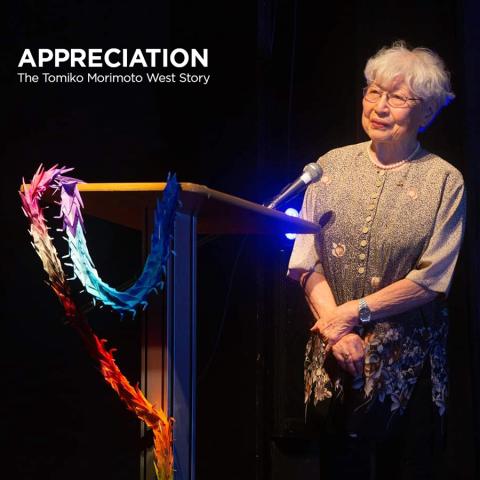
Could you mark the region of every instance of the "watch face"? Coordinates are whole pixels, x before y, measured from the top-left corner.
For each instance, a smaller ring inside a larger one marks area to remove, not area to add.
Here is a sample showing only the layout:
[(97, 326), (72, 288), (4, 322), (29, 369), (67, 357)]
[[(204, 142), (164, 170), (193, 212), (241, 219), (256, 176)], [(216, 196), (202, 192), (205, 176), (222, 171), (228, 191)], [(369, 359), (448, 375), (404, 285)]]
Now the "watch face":
[(359, 311), (360, 322), (368, 322), (370, 319), (370, 312), (368, 308), (361, 308)]

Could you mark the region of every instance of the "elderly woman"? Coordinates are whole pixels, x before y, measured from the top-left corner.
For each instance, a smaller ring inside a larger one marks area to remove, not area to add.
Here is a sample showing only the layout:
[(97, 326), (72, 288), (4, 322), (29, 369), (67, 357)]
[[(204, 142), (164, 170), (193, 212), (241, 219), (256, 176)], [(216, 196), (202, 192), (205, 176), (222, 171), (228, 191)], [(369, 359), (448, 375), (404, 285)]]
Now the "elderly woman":
[[(305, 398), (308, 414), (313, 410), (328, 411), (328, 431), (335, 433), (335, 445), (329, 455), (334, 478), (373, 478), (372, 450), (379, 441), (395, 441), (399, 467), (388, 472), (388, 478), (396, 478), (404, 468), (403, 478), (430, 478), (430, 445), (435, 425), (445, 414), (447, 386), (446, 343), (448, 313), (443, 302), (448, 293), (463, 234), (465, 221), (465, 196), (462, 174), (446, 161), (422, 148), (417, 137), (433, 120), (440, 110), (454, 98), (443, 62), (434, 52), (424, 48), (408, 49), (403, 42), (397, 42), (390, 48), (384, 48), (368, 60), (365, 70), (366, 86), (363, 92), (362, 125), (370, 141), (332, 150), (317, 160), (324, 172), (322, 180), (306, 189), (301, 217), (322, 225), (322, 233), (318, 235), (298, 235), (289, 264), (289, 276), (300, 281), (315, 321), (306, 349), (305, 364)], [(382, 456), (377, 452), (377, 478), (383, 478), (379, 473)]]

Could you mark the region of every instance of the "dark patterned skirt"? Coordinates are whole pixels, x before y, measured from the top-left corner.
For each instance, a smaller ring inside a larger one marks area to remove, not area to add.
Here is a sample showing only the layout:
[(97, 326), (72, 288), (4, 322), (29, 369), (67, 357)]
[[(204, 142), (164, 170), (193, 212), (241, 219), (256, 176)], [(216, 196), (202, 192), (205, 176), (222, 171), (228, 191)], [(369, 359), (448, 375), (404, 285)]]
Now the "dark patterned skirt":
[(377, 480), (405, 480), (420, 479), (425, 480), (437, 478), (442, 469), (442, 454), (444, 447), (444, 416), (440, 417), (437, 407), (432, 401), (431, 375), (429, 362), (427, 360), (403, 415), (391, 415), (389, 401), (381, 402), (377, 400), (362, 406), (360, 393), (351, 387), (351, 382), (345, 373), (343, 395), (337, 395), (326, 401), (318, 402), (316, 408), (311, 401), (307, 410), (307, 422), (320, 427), (322, 479)]

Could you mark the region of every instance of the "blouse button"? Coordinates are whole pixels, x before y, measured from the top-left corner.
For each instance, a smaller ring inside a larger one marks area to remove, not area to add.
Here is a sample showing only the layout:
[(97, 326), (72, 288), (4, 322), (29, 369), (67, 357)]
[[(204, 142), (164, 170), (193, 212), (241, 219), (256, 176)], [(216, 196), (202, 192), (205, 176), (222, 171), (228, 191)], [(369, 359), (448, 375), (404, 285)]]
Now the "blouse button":
[(379, 194), (378, 196), (378, 193), (373, 193), (371, 196), (371, 198), (375, 199), (378, 198)]
[(375, 205), (373, 204), (371, 204), (367, 206), (368, 210), (373, 210), (375, 207)]
[(365, 260), (366, 256), (364, 253), (360, 253), (362, 254), (359, 254), (359, 259), (361, 260)]
[(370, 215), (366, 217), (366, 222), (370, 222), (372, 219), (372, 215), (371, 217)]
[(365, 272), (365, 268), (363, 267), (359, 267), (358, 269), (358, 273), (363, 274)]
[(385, 171), (383, 170), (381, 170), (378, 172), (380, 176), (384, 176), (385, 175)]
[(377, 180), (376, 182), (376, 186), (378, 187), (382, 186), (382, 180)]
[(362, 228), (362, 232), (364, 233), (368, 233), (369, 229), (370, 228), (366, 226)]
[(366, 241), (368, 240), (362, 240), (360, 243), (361, 246), (364, 247), (366, 246), (368, 242)]

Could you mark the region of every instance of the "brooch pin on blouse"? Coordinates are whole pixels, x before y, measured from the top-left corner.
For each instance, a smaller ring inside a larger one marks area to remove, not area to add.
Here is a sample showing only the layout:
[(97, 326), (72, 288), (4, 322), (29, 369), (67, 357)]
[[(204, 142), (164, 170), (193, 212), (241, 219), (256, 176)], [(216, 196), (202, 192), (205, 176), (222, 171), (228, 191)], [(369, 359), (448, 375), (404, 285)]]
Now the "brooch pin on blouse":
[(320, 181), (320, 183), (323, 183), (324, 185), (328, 185), (330, 184), (332, 180), (331, 179), (328, 175), (323, 175)]
[(409, 199), (416, 200), (418, 198), (418, 194), (417, 194), (416, 190), (415, 190), (411, 188), (407, 191), (407, 195), (411, 198)]
[(332, 242), (332, 255), (337, 258), (342, 257), (344, 256), (346, 249), (345, 244), (343, 244), (339, 243), (339, 244)]

